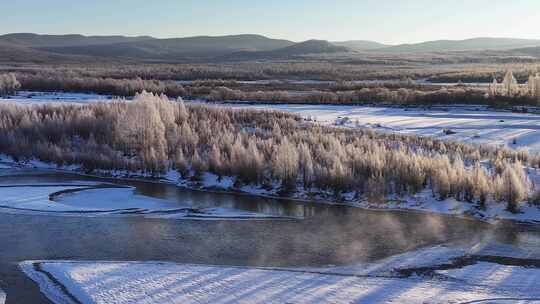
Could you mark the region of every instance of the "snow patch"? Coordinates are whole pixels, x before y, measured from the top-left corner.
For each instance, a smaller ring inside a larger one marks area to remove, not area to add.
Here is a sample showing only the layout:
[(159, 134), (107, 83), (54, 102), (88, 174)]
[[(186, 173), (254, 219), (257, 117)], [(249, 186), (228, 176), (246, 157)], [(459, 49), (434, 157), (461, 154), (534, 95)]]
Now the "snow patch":
[(94, 188), (97, 186), (57, 186), (45, 184), (28, 186), (22, 185), (1, 185), (0, 190), (0, 212), (11, 213), (40, 214), (70, 216), (122, 216), (137, 215), (152, 218), (185, 219), (256, 219), (279, 218), (273, 216), (257, 213), (224, 208), (197, 208), (179, 203), (135, 194), (135, 188)]
[[(540, 116), (532, 114), (491, 111), (482, 106), (470, 107), (461, 107), (449, 106), (432, 109), (392, 107), (344, 106), (338, 105), (294, 105), (290, 104), (270, 105), (251, 105), (245, 104), (225, 104), (215, 105), (222, 107), (266, 109), (271, 109), (285, 111), (297, 114), (306, 119), (310, 119), (324, 125), (336, 125), (353, 128), (368, 128), (383, 132), (406, 133), (448, 140), (456, 140), (476, 144), (488, 144), (496, 146), (503, 145), (512, 148), (525, 148), (533, 152), (540, 152)], [(451, 130), (453, 134), (443, 130)]]

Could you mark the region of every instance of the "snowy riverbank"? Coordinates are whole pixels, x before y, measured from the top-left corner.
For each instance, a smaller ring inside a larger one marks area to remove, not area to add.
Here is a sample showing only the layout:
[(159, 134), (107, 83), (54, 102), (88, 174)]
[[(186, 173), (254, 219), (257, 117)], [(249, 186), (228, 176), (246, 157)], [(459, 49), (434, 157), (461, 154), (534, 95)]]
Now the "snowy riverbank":
[(60, 303), (69, 303), (75, 300), (81, 303), (244, 303), (447, 303), (479, 302), (500, 303), (532, 303), (540, 299), (540, 291), (535, 287), (540, 277), (540, 268), (481, 261), (471, 259), (459, 264), (468, 248), (435, 246), (392, 257), (376, 263), (340, 267), (320, 268), (264, 268), (198, 265), (161, 262), (101, 262), (79, 261), (30, 261), (19, 264), (23, 271), (40, 286), (41, 291), (50, 299)]
[[(174, 170), (155, 181), (170, 184), (192, 190), (229, 193), (281, 199), (297, 200), (303, 202), (309, 202), (327, 204), (340, 204), (372, 210), (399, 210), (424, 212), (472, 218), (494, 224), (500, 220), (506, 220), (530, 224), (540, 224), (540, 208), (526, 203), (520, 204), (520, 211), (516, 213), (507, 212), (505, 203), (488, 202), (484, 211), (474, 204), (458, 201), (452, 198), (441, 201), (435, 198), (430, 190), (425, 190), (417, 194), (404, 197), (389, 197), (385, 203), (370, 203), (366, 199), (356, 197), (354, 193), (344, 193), (337, 202), (334, 193), (317, 189), (306, 191), (295, 191), (284, 195), (280, 193), (280, 184), (274, 184), (271, 188), (254, 185), (246, 185), (236, 186), (234, 177), (224, 177), (220, 179), (212, 173), (205, 173), (201, 180), (195, 181), (183, 178)], [(54, 164), (49, 164), (38, 161), (31, 161), (23, 163), (19, 163), (4, 155), (0, 155), (0, 161), (5, 166), (9, 165), (30, 168), (35, 168), (55, 170), (85, 175), (78, 166), (58, 167)], [(167, 202), (160, 203), (164, 209), (155, 210), (145, 207), (137, 212), (137, 197), (126, 198), (127, 191), (115, 191), (111, 198), (123, 193), (124, 197), (118, 198), (117, 202), (133, 199), (136, 203), (125, 208), (124, 204), (118, 208), (123, 212), (133, 209), (138, 213), (154, 214), (167, 212), (166, 208), (171, 209)], [(148, 175), (132, 172), (111, 172), (103, 171), (95, 173), (100, 176), (127, 179), (148, 178)], [(249, 218), (266, 217), (254, 214), (237, 214), (236, 217), (245, 217)], [(227, 213), (222, 210), (208, 210), (212, 212), (219, 212), (223, 217)], [(113, 202), (108, 202), (103, 206), (119, 207)], [(94, 193), (86, 191), (81, 196), (85, 202), (85, 195)], [(43, 204), (41, 210), (47, 206), (47, 204)]]
[(205, 173), (201, 181), (192, 181), (180, 178), (175, 172), (171, 172), (164, 181), (175, 183), (179, 186), (194, 190), (223, 192), (252, 195), (273, 198), (282, 198), (308, 202), (328, 204), (342, 204), (372, 210), (404, 210), (435, 213), (464, 217), (469, 217), (491, 223), (495, 223), (500, 220), (508, 220), (521, 223), (540, 224), (540, 208), (526, 203), (520, 204), (520, 210), (517, 214), (506, 210), (506, 203), (488, 202), (484, 211), (474, 204), (455, 200), (451, 198), (440, 200), (435, 198), (430, 190), (425, 190), (417, 194), (404, 197), (390, 197), (383, 203), (371, 203), (363, 198), (357, 198), (354, 193), (343, 193), (337, 202), (334, 193), (313, 188), (309, 191), (295, 191), (282, 196), (280, 192), (279, 184), (274, 184), (272, 188), (267, 188), (262, 186), (246, 185), (234, 187), (234, 177), (222, 177), (221, 180), (215, 175), (211, 173)]
[[(229, 219), (241, 220), (270, 219), (285, 219), (282, 217), (221, 207), (196, 208), (192, 206), (184, 205), (174, 201), (159, 199), (137, 194), (134, 188), (94, 182), (80, 181), (73, 181), (58, 183), (43, 182), (30, 184), (18, 182), (5, 182), (0, 179), (0, 212), (16, 214), (28, 214), (70, 216), (143, 216), (148, 218), (191, 219), (205, 220), (218, 219), (222, 220)], [(11, 171), (7, 165), (3, 165), (2, 171)]]

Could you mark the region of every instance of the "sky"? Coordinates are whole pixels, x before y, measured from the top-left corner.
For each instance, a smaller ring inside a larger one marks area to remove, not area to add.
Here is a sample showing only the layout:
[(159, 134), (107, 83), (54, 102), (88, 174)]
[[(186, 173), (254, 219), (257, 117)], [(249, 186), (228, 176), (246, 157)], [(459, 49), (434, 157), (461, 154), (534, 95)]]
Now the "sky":
[(89, 1), (57, 0), (0, 0), (0, 34), (23, 32), (47, 34), (126, 35), (130, 36), (147, 35), (162, 38), (206, 35), (257, 34), (296, 41), (319, 39), (334, 41), (353, 40), (372, 40), (390, 44), (411, 43), (442, 39), (462, 39), (476, 37), (508, 37), (540, 39), (538, 28), (540, 17), (540, 0), (318, 0), (115, 0), (93, 0)]

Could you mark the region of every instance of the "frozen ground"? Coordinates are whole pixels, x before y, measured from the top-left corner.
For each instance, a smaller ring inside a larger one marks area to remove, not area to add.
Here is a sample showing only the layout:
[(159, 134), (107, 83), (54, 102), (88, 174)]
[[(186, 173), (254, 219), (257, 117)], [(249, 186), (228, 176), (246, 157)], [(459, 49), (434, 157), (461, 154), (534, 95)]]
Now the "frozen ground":
[(407, 277), (359, 275), (337, 272), (313, 271), (302, 269), (273, 269), (193, 265), (155, 262), (97, 262), (75, 261), (22, 262), (21, 267), (28, 276), (38, 283), (43, 293), (52, 300), (58, 303), (159, 303), (378, 303), (536, 303), (540, 300), (540, 291), (537, 287), (540, 269), (511, 266), (482, 262), (456, 269), (439, 271), (432, 277), (413, 275)]
[[(450, 140), (457, 140), (477, 144), (505, 145), (514, 148), (524, 147), (533, 152), (540, 152), (540, 115), (518, 113), (490, 111), (480, 107), (447, 107), (443, 110), (425, 110), (418, 108), (395, 108), (352, 106), (310, 105), (257, 105), (231, 104), (224, 106), (282, 110), (298, 114), (305, 118), (311, 118), (322, 124), (329, 125), (337, 124), (355, 128), (371, 128), (375, 130), (386, 132), (409, 133)], [(455, 134), (445, 135), (444, 129), (452, 130)]]
[(79, 104), (103, 101), (111, 100), (111, 96), (95, 94), (85, 93), (76, 93), (54, 92), (45, 92), (23, 91), (19, 91), (16, 95), (10, 96), (4, 98), (0, 98), (0, 102), (13, 102), (25, 104), (48, 103), (55, 103), (59, 102), (66, 103), (79, 103)]

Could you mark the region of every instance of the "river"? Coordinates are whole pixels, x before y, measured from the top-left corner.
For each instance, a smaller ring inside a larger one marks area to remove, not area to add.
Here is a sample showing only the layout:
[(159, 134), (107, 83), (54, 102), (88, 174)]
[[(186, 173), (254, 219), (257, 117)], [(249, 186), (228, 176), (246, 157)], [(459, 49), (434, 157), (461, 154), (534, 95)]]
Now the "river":
[(434, 214), (393, 211), (369, 211), (351, 207), (314, 204), (230, 194), (207, 193), (182, 189), (172, 185), (141, 181), (123, 181), (80, 176), (72, 174), (33, 170), (22, 170), (13, 175), (7, 173), (0, 177), (0, 184), (35, 183), (61, 184), (70, 181), (90, 180), (98, 182), (114, 183), (136, 187), (138, 194), (164, 199), (197, 207), (219, 206), (274, 215), (299, 217), (303, 219), (253, 220), (178, 220), (147, 218), (139, 216), (111, 217), (91, 217), (9, 214), (0, 212), (0, 286), (7, 294), (7, 303), (50, 303), (39, 291), (37, 285), (19, 270), (18, 263), (27, 260), (170, 261), (184, 263), (249, 266), (284, 266), (289, 267), (343, 265), (374, 261), (396, 254), (410, 251), (423, 246), (452, 242), (477, 242), (488, 237), (517, 246), (523, 241), (521, 234), (540, 236), (540, 232), (514, 225), (495, 226), (476, 221)]

